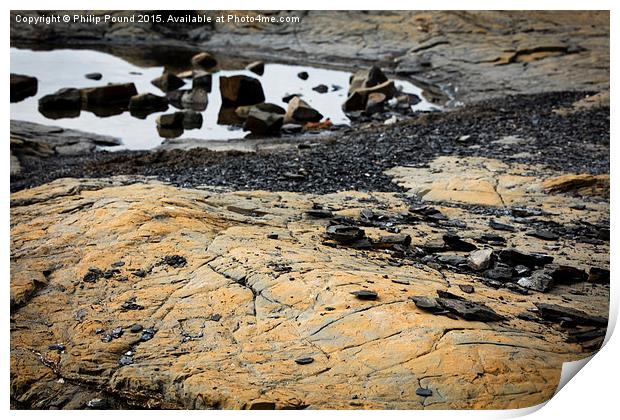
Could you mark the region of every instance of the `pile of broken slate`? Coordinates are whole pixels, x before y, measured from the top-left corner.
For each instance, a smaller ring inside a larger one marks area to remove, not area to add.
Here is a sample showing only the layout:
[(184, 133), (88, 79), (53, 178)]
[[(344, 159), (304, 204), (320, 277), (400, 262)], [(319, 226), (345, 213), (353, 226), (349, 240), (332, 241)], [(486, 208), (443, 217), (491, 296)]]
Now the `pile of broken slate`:
[[(472, 274), (484, 284), (495, 289), (504, 288), (513, 293), (528, 295), (532, 291), (544, 293), (550, 291), (554, 285), (571, 285), (584, 282), (602, 285), (610, 285), (610, 270), (592, 266), (588, 272), (579, 268), (553, 263), (554, 257), (546, 254), (522, 252), (513, 248), (505, 247), (505, 241), (500, 235), (485, 233), (479, 238), (484, 247), (463, 239), (455, 233), (448, 232), (443, 235), (441, 244), (433, 242), (422, 246), (411, 246), (411, 236), (401, 233), (397, 225), (423, 222), (440, 227), (460, 226), (458, 221), (450, 220), (436, 208), (426, 205), (413, 205), (404, 213), (393, 216), (377, 214), (369, 209), (362, 209), (358, 219), (337, 215), (319, 205), (315, 206), (305, 214), (310, 218), (329, 219), (329, 225), (325, 228), (323, 245), (386, 252), (391, 256), (390, 264), (399, 265), (404, 258), (419, 262), (436, 269)], [(535, 308), (517, 315), (522, 320), (555, 324), (566, 331), (570, 342), (579, 342), (584, 349), (598, 349), (606, 334), (608, 318), (590, 315), (579, 310), (554, 304), (535, 302)], [(464, 319), (470, 321), (495, 322), (507, 319), (483, 303), (473, 301), (446, 291), (438, 290), (436, 296), (410, 296), (417, 307), (432, 314)], [(379, 298), (378, 293), (371, 290), (361, 290), (353, 293), (358, 299), (375, 300)], [(390, 233), (374, 239), (368, 238), (363, 226), (375, 227)], [(490, 220), (489, 227), (496, 230), (515, 230), (513, 226)], [(458, 286), (465, 294), (475, 294), (474, 286), (469, 284)], [(545, 236), (545, 231), (534, 231), (531, 235)], [(460, 252), (465, 255), (445, 254), (452, 251)], [(524, 209), (516, 209), (517, 214)]]

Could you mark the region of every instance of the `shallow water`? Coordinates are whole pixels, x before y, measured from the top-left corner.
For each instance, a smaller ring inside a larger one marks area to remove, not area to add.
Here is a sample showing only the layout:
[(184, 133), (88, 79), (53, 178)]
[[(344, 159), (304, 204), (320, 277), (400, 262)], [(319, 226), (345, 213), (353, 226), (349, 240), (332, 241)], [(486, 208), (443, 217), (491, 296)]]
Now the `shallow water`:
[[(160, 113), (151, 114), (144, 120), (133, 117), (128, 112), (108, 117), (100, 117), (83, 110), (77, 118), (50, 119), (38, 112), (38, 98), (63, 88), (72, 87), (79, 88), (105, 85), (109, 83), (134, 83), (139, 93), (149, 92), (159, 95), (164, 94), (149, 82), (162, 74), (163, 67), (139, 67), (113, 55), (91, 50), (60, 49), (45, 51), (11, 48), (10, 72), (35, 76), (39, 83), (37, 95), (11, 105), (11, 119), (21, 120), (82, 130), (122, 138), (123, 145), (111, 149), (149, 149), (159, 146), (164, 140), (157, 132), (155, 120)], [(300, 93), (303, 99), (336, 124), (346, 124), (350, 122), (340, 107), (346, 98), (350, 73), (336, 70), (280, 64), (266, 64), (264, 74), (260, 76), (246, 70), (221, 70), (214, 73), (212, 90), (209, 94), (209, 104), (203, 114), (203, 126), (199, 129), (185, 130), (179, 139), (230, 140), (242, 138), (249, 134), (238, 127), (217, 124), (221, 102), (219, 90), (219, 76), (244, 74), (261, 80), (267, 103), (271, 102), (287, 108), (282, 99), (286, 94)], [(415, 110), (430, 110), (436, 108), (422, 97), (420, 88), (406, 81), (397, 81), (396, 85), (405, 92), (417, 95), (423, 100), (412, 108)], [(98, 81), (86, 79), (83, 75), (97, 71), (104, 76)], [(320, 84), (326, 84), (330, 89), (327, 93), (321, 94), (311, 89)], [(309, 75), (308, 80), (301, 80), (296, 75), (305, 70)], [(180, 89), (191, 88), (191, 80), (186, 80), (186, 85)], [(170, 106), (166, 114), (176, 109)]]

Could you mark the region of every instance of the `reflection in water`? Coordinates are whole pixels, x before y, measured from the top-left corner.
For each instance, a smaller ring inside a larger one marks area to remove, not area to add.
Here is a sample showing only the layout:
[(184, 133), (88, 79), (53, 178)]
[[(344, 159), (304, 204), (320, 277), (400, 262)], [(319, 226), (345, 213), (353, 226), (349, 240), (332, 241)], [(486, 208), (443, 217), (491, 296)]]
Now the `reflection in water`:
[[(224, 140), (242, 138), (249, 134), (241, 129), (242, 120), (235, 114), (234, 108), (223, 107), (219, 88), (220, 76), (244, 75), (260, 80), (267, 101), (285, 107), (284, 97), (293, 93), (299, 94), (307, 102), (335, 124), (347, 124), (349, 120), (340, 107), (346, 98), (346, 89), (330, 89), (324, 94), (312, 89), (321, 84), (329, 86), (348, 87), (350, 73), (332, 70), (279, 64), (265, 64), (264, 74), (260, 76), (247, 70), (221, 70), (214, 73), (210, 81), (207, 76), (203, 81), (210, 89), (211, 93), (191, 94), (190, 88), (167, 93), (171, 106), (180, 110), (189, 109), (202, 112), (200, 125), (194, 122), (183, 128), (157, 128), (156, 119), (163, 111), (158, 111), (151, 114), (141, 111), (128, 112), (128, 105), (124, 103), (113, 107), (85, 107), (82, 111), (38, 112), (38, 101), (41, 97), (57, 91), (62, 88), (81, 88), (106, 85), (110, 83), (134, 83), (138, 93), (150, 93), (160, 96), (165, 95), (150, 82), (162, 74), (162, 64), (176, 73), (188, 70), (187, 64), (195, 50), (176, 50), (176, 56), (165, 54), (153, 58), (152, 51), (137, 51), (131, 61), (145, 67), (139, 67), (115, 56), (91, 50), (66, 50), (36, 51), (11, 48), (11, 72), (35, 76), (40, 81), (37, 95), (11, 105), (11, 118), (81, 130), (122, 138), (124, 145), (118, 148), (147, 149), (158, 146), (164, 138)], [(408, 82), (396, 82), (407, 92), (420, 95), (421, 90)], [(99, 72), (104, 76), (99, 82), (85, 78), (86, 73)], [(413, 108), (422, 110), (433, 108), (428, 102), (424, 101)], [(302, 80), (296, 75), (303, 71), (308, 73), (308, 80)]]

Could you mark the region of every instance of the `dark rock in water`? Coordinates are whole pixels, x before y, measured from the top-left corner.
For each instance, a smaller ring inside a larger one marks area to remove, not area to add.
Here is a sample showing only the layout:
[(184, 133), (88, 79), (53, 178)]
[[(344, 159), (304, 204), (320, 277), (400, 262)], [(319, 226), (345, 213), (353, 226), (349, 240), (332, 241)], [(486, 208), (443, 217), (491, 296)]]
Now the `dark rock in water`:
[(324, 85), (323, 83), (312, 88), (312, 90), (322, 94), (323, 93), (327, 93), (329, 90), (328, 86)]
[(513, 281), (513, 271), (510, 267), (502, 265), (497, 265), (493, 268), (485, 271), (483, 274), (485, 277), (493, 280), (506, 281)]
[(131, 97), (137, 95), (137, 91), (135, 85), (132, 83), (126, 83), (124, 84), (109, 84), (104, 86), (80, 89), (83, 108), (88, 107), (108, 107), (112, 105), (122, 105), (127, 106)]
[(259, 75), (263, 75), (264, 74), (264, 70), (265, 64), (263, 61), (256, 61), (246, 66), (246, 69), (253, 72), (254, 73)]
[(515, 232), (516, 228), (511, 225), (506, 224), (493, 220), (492, 219), (489, 223), (489, 227), (496, 230), (506, 231), (511, 232)]
[(472, 251), (469, 255), (467, 259), (467, 265), (472, 269), (477, 271), (481, 271), (486, 269), (490, 266), (493, 261), (494, 254), (492, 249), (482, 249), (478, 250)]
[(108, 409), (109, 405), (106, 399), (99, 398), (95, 398), (90, 400), (89, 400), (86, 405), (88, 408), (100, 410)]
[(529, 254), (523, 253), (514, 249), (509, 248), (503, 250), (499, 252), (499, 259), (507, 264), (513, 266), (520, 265), (524, 265), (528, 267), (544, 266), (553, 262), (553, 257), (548, 255), (540, 254)]
[(551, 241), (555, 241), (559, 239), (559, 235), (556, 234), (550, 231), (540, 230), (536, 230), (538, 231), (529, 232), (525, 234), (532, 237), (535, 237), (539, 239)]
[(143, 330), (143, 326), (139, 324), (135, 324), (131, 326), (130, 331), (132, 333), (137, 333), (142, 331)]
[(294, 97), (288, 102), (288, 106), (285, 117), (285, 121), (290, 122), (319, 122), (323, 117), (323, 115), (298, 97)]
[(343, 243), (349, 243), (363, 238), (365, 234), (364, 230), (354, 226), (338, 225), (335, 225), (326, 227), (326, 236), (338, 242)]
[(297, 73), (297, 77), (303, 80), (307, 80), (309, 78), (309, 74), (305, 71), (304, 71)]
[(453, 250), (460, 251), (472, 251), (477, 249), (476, 246), (463, 240), (457, 235), (448, 233), (443, 235), (444, 242), (448, 248)]
[(48, 347), (49, 350), (53, 350), (61, 352), (65, 350), (65, 346), (62, 344), (53, 344)]
[(470, 285), (459, 285), (459, 287), (464, 293), (468, 293), (469, 294), (474, 293), (474, 287)]
[(416, 296), (411, 296), (410, 298), (415, 304), (418, 308), (428, 312), (434, 313), (443, 312), (444, 308), (437, 303), (436, 299), (432, 297)]
[(305, 212), (306, 215), (313, 218), (320, 218), (318, 219), (325, 218), (331, 218), (333, 217), (333, 213), (329, 210), (325, 209), (312, 209)]
[(118, 364), (121, 366), (125, 366), (130, 365), (134, 363), (133, 357), (125, 355), (123, 355), (119, 360)]
[(117, 327), (112, 330), (110, 335), (111, 335), (112, 338), (119, 338), (123, 335), (124, 331), (122, 327)]
[(78, 111), (78, 116), (82, 106), (82, 100), (80, 90), (73, 88), (65, 88), (59, 90), (52, 94), (45, 95), (39, 99), (39, 111), (44, 115), (50, 111)]
[(192, 89), (199, 89), (203, 90), (207, 92), (211, 92), (212, 88), (212, 74), (204, 72), (198, 72), (193, 74), (192, 81)]
[(149, 93), (143, 93), (131, 97), (129, 103), (129, 110), (131, 115), (143, 119), (151, 113), (165, 111), (168, 109), (169, 103), (167, 98)]
[(187, 262), (186, 258), (178, 255), (174, 255), (170, 256), (166, 256), (162, 258), (162, 263), (172, 267), (175, 268), (180, 268), (186, 266)]
[(101, 75), (103, 74), (96, 72), (92, 72), (94, 73), (86, 73), (84, 77), (91, 80), (101, 80), (103, 76)]
[(500, 321), (505, 319), (504, 317), (496, 313), (495, 311), (483, 304), (470, 301), (463, 299), (448, 299), (439, 297), (437, 301), (443, 308), (452, 313), (461, 317), (466, 320), (472, 321), (491, 322)]
[(555, 283), (560, 284), (572, 284), (587, 281), (588, 275), (585, 270), (580, 269), (564, 265), (551, 265), (547, 267), (547, 268)]
[(311, 357), (305, 357), (297, 359), (296, 358), (295, 362), (300, 365), (305, 365), (314, 362), (314, 359)]
[(229, 77), (221, 76), (220, 79), (220, 85), (219, 87), (222, 99), (222, 104), (225, 106), (231, 106), (252, 105), (264, 102), (265, 98), (262, 86), (259, 80), (254, 78), (242, 75), (238, 75)]
[(429, 397), (433, 395), (433, 394), (432, 390), (425, 388), (417, 388), (416, 391), (416, 395), (423, 397)]
[(365, 111), (365, 115), (371, 115), (380, 112), (384, 111), (384, 106), (387, 100), (387, 98), (385, 94), (379, 92), (375, 92), (368, 95)]
[(562, 320), (562, 318), (569, 318), (579, 325), (589, 325), (606, 327), (608, 322), (607, 318), (597, 316), (593, 316), (581, 311), (574, 309), (553, 304), (541, 303), (535, 303), (535, 305), (538, 309), (540, 315), (543, 319), (558, 322)]
[(180, 111), (168, 114), (164, 114), (157, 116), (156, 123), (158, 127), (163, 128), (183, 128), (184, 113)]
[(191, 90), (184, 92), (181, 98), (181, 103), (184, 108), (190, 109), (196, 111), (203, 111), (207, 108), (208, 102), (208, 93), (206, 90), (199, 88), (195, 88)]
[[(303, 130), (303, 126), (299, 124), (290, 123), (288, 124), (284, 124), (281, 128), (281, 132), (287, 134), (294, 134), (299, 133)], [(298, 147), (302, 146), (301, 143)]]
[(376, 292), (368, 290), (361, 290), (359, 291), (351, 292), (351, 294), (361, 300), (375, 300), (378, 298), (378, 294)]
[(206, 52), (202, 52), (193, 56), (191, 60), (192, 65), (196, 68), (205, 70), (209, 70), (217, 65), (217, 60), (210, 53)]
[(540, 270), (535, 272), (529, 277), (523, 277), (518, 280), (517, 284), (525, 288), (541, 292), (545, 292), (549, 290), (553, 287), (554, 282), (552, 277), (545, 271)]
[(275, 104), (269, 103), (261, 103), (259, 104), (243, 106), (240, 106), (235, 109), (235, 113), (239, 118), (244, 120), (248, 118), (249, 113), (254, 109), (262, 111), (267, 113), (283, 115), (287, 112), (285, 109)]
[(154, 336), (155, 334), (155, 330), (151, 328), (148, 328), (143, 330), (140, 339), (142, 342), (151, 340)]
[(83, 276), (83, 281), (86, 282), (93, 283), (95, 282), (103, 276), (103, 271), (97, 268), (93, 267), (89, 268), (87, 273)]
[(610, 271), (606, 269), (595, 267), (591, 267), (589, 271), (589, 275), (587, 281), (592, 283), (599, 284), (610, 284)]
[(390, 235), (380, 236), (377, 240), (373, 240), (372, 243), (373, 248), (382, 249), (389, 249), (394, 248), (395, 245), (400, 245), (404, 247), (409, 247), (411, 243), (411, 239), (410, 235), (402, 234), (398, 234), (394, 235)]
[(250, 111), (242, 128), (246, 131), (250, 131), (252, 134), (259, 135), (278, 134), (283, 124), (283, 115), (275, 113), (263, 111), (254, 107)]
[(291, 102), (289, 101), (295, 97), (302, 97), (302, 94), (296, 93), (292, 93), (294, 94), (288, 94), (282, 98), (282, 101), (286, 103)]
[(10, 73), (10, 103), (18, 102), (22, 101), (28, 97), (36, 95), (38, 88), (38, 80), (34, 77)]
[(157, 87), (164, 92), (168, 92), (176, 90), (185, 85), (185, 81), (171, 73), (165, 72), (162, 75), (152, 80), (150, 83)]
[(201, 129), (203, 122), (203, 118), (202, 113), (191, 110), (185, 110), (181, 112), (183, 114), (182, 125), (183, 129), (191, 130), (192, 129)]

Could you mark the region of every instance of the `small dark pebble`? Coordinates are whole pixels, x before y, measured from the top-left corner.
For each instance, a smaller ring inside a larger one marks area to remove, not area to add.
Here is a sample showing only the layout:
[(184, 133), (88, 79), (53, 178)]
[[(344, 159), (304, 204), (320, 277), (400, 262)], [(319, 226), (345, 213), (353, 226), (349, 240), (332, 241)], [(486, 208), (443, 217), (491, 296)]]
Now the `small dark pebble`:
[(122, 327), (117, 327), (111, 331), (111, 334), (112, 338), (120, 338), (123, 334), (124, 332)]
[(151, 340), (154, 336), (155, 334), (155, 330), (150, 328), (146, 328), (148, 329), (144, 329), (140, 338), (140, 341), (147, 341)]
[(552, 232), (543, 230), (539, 230), (535, 231), (526, 233), (526, 235), (540, 239), (544, 240), (553, 241), (559, 239), (559, 235), (556, 234)]
[(171, 256), (165, 256), (163, 259), (163, 263), (170, 266), (174, 268), (178, 268), (183, 267), (188, 263), (184, 257), (177, 255), (173, 255)]
[(102, 78), (102, 74), (97, 72), (95, 72), (91, 73), (85, 74), (85, 78), (93, 80), (101, 80)]
[(489, 227), (493, 229), (499, 230), (513, 232), (517, 230), (512, 226), (507, 224), (506, 224), (493, 220), (492, 219), (489, 223)]
[(329, 89), (328, 86), (324, 85), (323, 83), (312, 88), (312, 90), (322, 94), (325, 93), (327, 93)]
[(268, 234), (267, 237), (269, 239), (278, 239), (279, 237), (279, 235), (274, 233), (270, 234)]
[(102, 343), (103, 342), (105, 342), (107, 343), (112, 341), (113, 337), (111, 335), (107, 334), (105, 335), (101, 338)]
[(466, 293), (470, 294), (474, 292), (474, 287), (470, 285), (459, 285), (459, 288), (465, 293)]
[(217, 322), (221, 320), (222, 316), (219, 314), (214, 314), (209, 317), (209, 320)]
[(375, 300), (378, 298), (378, 294), (376, 292), (368, 290), (363, 290), (359, 291), (352, 292), (350, 293), (358, 298), (358, 299), (363, 300)]
[(416, 391), (416, 395), (424, 397), (428, 397), (433, 395), (432, 390), (424, 388), (418, 388)]
[(147, 274), (145, 270), (143, 269), (139, 269), (135, 271), (132, 274), (137, 277), (144, 278), (146, 275)]
[(65, 346), (62, 344), (53, 344), (48, 347), (49, 350), (55, 350), (61, 352), (65, 350)]
[(121, 357), (118, 363), (120, 366), (124, 366), (133, 364), (134, 362), (133, 357), (125, 355)]
[(117, 268), (121, 267), (125, 265), (125, 262), (122, 261), (118, 261), (113, 263), (112, 262), (111, 267)]
[(303, 357), (305, 358), (300, 358), (295, 360), (296, 363), (300, 365), (304, 365), (312, 363), (315, 360), (311, 357)]
[(309, 74), (307, 72), (303, 71), (297, 74), (298, 78), (302, 79), (303, 80), (307, 80), (309, 78)]
[(143, 330), (143, 326), (139, 324), (135, 324), (131, 326), (130, 331), (132, 333), (137, 333)]

